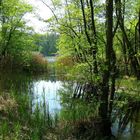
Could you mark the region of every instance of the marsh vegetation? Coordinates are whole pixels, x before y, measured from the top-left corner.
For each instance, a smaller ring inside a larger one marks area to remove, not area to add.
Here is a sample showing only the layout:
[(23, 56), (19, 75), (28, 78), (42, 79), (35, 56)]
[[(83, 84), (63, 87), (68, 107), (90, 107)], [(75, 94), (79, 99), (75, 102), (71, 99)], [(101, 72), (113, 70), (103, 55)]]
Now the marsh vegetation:
[(44, 21), (48, 28), (47, 33), (40, 34), (35, 32), (33, 28), (28, 25), (26, 19), (26, 14), (34, 13), (34, 7), (24, 0), (1, 0), (0, 3), (0, 90), (0, 140), (116, 140), (114, 139), (123, 140), (140, 140), (140, 49), (140, 4), (138, 0), (108, 0), (104, 1), (96, 0), (50, 0), (48, 4), (46, 0), (39, 0), (43, 4), (52, 12), (53, 16), (46, 20), (40, 19)]

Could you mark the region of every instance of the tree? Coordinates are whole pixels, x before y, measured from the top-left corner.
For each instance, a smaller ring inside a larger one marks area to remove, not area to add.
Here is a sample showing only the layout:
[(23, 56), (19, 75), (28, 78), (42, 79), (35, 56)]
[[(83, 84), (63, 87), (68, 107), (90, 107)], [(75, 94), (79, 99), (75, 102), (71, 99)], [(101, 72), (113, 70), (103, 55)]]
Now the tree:
[(45, 56), (52, 56), (56, 55), (57, 50), (56, 45), (57, 39), (60, 37), (58, 35), (54, 33), (50, 33), (50, 34), (39, 35), (38, 33), (36, 40), (36, 45), (39, 46), (40, 46), (40, 50), (39, 51)]
[[(133, 1), (125, 2), (127, 1), (116, 0), (116, 14), (118, 22), (119, 27), (122, 33), (123, 39), (119, 39), (120, 43), (121, 42), (123, 50), (125, 62), (126, 63), (126, 67), (128, 67), (127, 65), (129, 65), (132, 72), (139, 80), (140, 76), (140, 67), (139, 58), (137, 57), (139, 52), (137, 40), (137, 33), (138, 19), (137, 17), (137, 22), (133, 17), (136, 13), (136, 10), (128, 9), (130, 4), (129, 2), (133, 3), (131, 2)], [(134, 7), (137, 3), (137, 1), (134, 1), (133, 4)], [(129, 63), (125, 61), (128, 59), (130, 63)], [(125, 14), (127, 9), (128, 14)], [(134, 15), (132, 16), (130, 16), (132, 13)], [(127, 17), (129, 20), (129, 21), (125, 18)], [(128, 69), (127, 72), (125, 73), (128, 73)], [(128, 15), (129, 13), (129, 16), (128, 18)], [(126, 22), (123, 21), (127, 20), (126, 21)], [(135, 42), (132, 41), (135, 40)], [(134, 37), (135, 35), (135, 39)]]
[[(57, 31), (59, 32), (60, 36), (58, 45), (60, 57), (62, 57), (65, 61), (67, 57), (76, 63), (73, 63), (73, 68), (70, 64), (70, 71), (68, 68), (68, 73), (74, 77), (74, 81), (76, 79), (78, 87), (76, 89), (78, 95), (74, 94), (74, 98), (83, 98), (89, 101), (95, 98), (100, 104), (99, 111), (99, 115), (102, 120), (102, 126), (101, 130), (104, 131), (103, 129), (106, 128), (106, 132), (102, 135), (111, 135), (110, 123), (111, 125), (110, 118), (112, 111), (115, 92), (115, 88), (116, 84), (117, 74), (122, 75), (129, 73), (134, 74), (138, 79), (140, 74), (139, 51), (139, 26), (139, 12), (136, 12), (137, 6), (136, 0), (133, 4), (131, 8), (129, 3), (133, 1), (117, 0), (106, 0), (105, 4), (97, 0), (96, 1), (90, 0), (75, 0), (77, 1), (69, 0), (64, 0), (64, 13), (59, 20), (54, 12), (55, 17), (57, 20), (58, 27)], [(126, 73), (123, 73), (121, 66), (125, 64)], [(90, 91), (84, 88), (90, 87)], [(127, 10), (129, 14), (125, 14)], [(79, 91), (83, 91), (80, 94)]]
[(23, 19), (25, 14), (32, 11), (32, 7), (24, 2), (25, 1), (17, 0), (1, 0), (0, 7), (0, 26), (1, 24), (0, 30), (1, 28), (0, 35), (0, 56), (5, 56), (9, 54), (13, 51), (15, 51), (21, 48), (22, 44), (22, 42), (19, 46), (19, 41), (23, 40), (18, 38), (24, 37), (22, 38), (25, 40), (24, 38), (27, 34), (28, 27), (26, 27), (26, 23)]

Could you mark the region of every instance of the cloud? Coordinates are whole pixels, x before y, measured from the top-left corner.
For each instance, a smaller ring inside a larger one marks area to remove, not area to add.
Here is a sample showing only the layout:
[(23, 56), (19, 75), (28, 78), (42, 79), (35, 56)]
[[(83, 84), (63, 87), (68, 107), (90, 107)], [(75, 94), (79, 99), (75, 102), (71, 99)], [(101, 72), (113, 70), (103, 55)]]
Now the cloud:
[(34, 10), (32, 14), (26, 14), (25, 18), (27, 22), (27, 25), (33, 27), (35, 31), (41, 33), (45, 31), (47, 27), (46, 23), (43, 22), (43, 20), (45, 20), (49, 19), (52, 15), (51, 11), (39, 0), (25, 0), (34, 7)]

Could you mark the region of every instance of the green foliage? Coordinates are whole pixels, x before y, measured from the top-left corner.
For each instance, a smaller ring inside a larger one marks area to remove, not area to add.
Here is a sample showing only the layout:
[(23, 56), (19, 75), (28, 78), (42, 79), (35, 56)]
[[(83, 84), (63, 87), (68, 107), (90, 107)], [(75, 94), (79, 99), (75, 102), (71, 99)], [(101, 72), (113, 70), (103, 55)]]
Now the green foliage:
[[(6, 93), (0, 94), (0, 136), (0, 139), (12, 140), (11, 139), (19, 140), (31, 139), (35, 140), (46, 139), (51, 133), (51, 129), (55, 130), (55, 128), (57, 124), (57, 117), (53, 116), (51, 116), (49, 112), (44, 106), (40, 106), (39, 102), (34, 109), (33, 113), (32, 110), (32, 106), (30, 106), (30, 103), (31, 101), (29, 96), (28, 93), (21, 94), (20, 93), (19, 90), (17, 93), (14, 88), (15, 87), (12, 87), (10, 97), (7, 93), (7, 95), (4, 94)], [(43, 105), (45, 101), (41, 103)], [(1, 108), (3, 105), (4, 107), (5, 108)]]
[(36, 55), (31, 52), (35, 51), (39, 51), (39, 47), (36, 43), (37, 39), (37, 35), (33, 33), (33, 29), (32, 28), (27, 26), (24, 17), (27, 13), (31, 13), (33, 10), (32, 6), (26, 3), (25, 1), (21, 0), (15, 0), (9, 1), (11, 0), (4, 0), (6, 1), (1, 1), (1, 11), (0, 16), (1, 14), (0, 22), (1, 26), (0, 27), (0, 56), (1, 68), (6, 69), (10, 69), (21, 70), (25, 69), (29, 71), (46, 71), (46, 67), (47, 63), (45, 59), (40, 55)]
[(30, 48), (30, 44), (32, 43), (29, 43), (31, 38), (27, 39), (29, 36), (27, 32), (28, 31), (29, 33), (28, 27), (27, 29), (26, 23), (23, 19), (24, 15), (27, 13), (32, 11), (32, 7), (24, 2), (25, 1), (13, 0), (6, 0), (1, 2), (1, 14), (0, 12), (1, 17), (0, 21), (1, 25), (0, 29), (1, 29), (0, 39), (1, 44), (0, 49), (1, 55), (4, 55), (12, 53), (13, 54), (19, 53), (23, 48), (23, 51), (25, 47)]
[(137, 80), (135, 77), (126, 77), (128, 76), (121, 78), (123, 79), (118, 79), (117, 82), (117, 86), (116, 84), (117, 90), (115, 91), (119, 94), (122, 94), (122, 96), (125, 95), (123, 96), (127, 97), (125, 96), (130, 97), (132, 98), (132, 96), (134, 100), (138, 100), (136, 99), (140, 100), (139, 92), (140, 90), (140, 82), (138, 81)]
[(57, 73), (62, 74), (68, 74), (71, 69), (75, 64), (72, 59), (72, 56), (61, 56), (63, 57), (58, 57), (56, 61), (56, 67)]
[(39, 51), (45, 56), (54, 56), (56, 54), (57, 50), (56, 46), (56, 42), (58, 38), (58, 35), (53, 33), (49, 34), (41, 35), (36, 35), (36, 45), (40, 47), (40, 50)]
[(30, 72), (45, 72), (49, 69), (47, 69), (48, 65), (48, 63), (46, 59), (40, 54), (37, 52), (32, 53), (34, 52), (27, 54), (29, 55), (26, 54), (24, 59), (23, 60), (25, 61), (23, 65), (22, 63), (23, 67), (23, 69)]

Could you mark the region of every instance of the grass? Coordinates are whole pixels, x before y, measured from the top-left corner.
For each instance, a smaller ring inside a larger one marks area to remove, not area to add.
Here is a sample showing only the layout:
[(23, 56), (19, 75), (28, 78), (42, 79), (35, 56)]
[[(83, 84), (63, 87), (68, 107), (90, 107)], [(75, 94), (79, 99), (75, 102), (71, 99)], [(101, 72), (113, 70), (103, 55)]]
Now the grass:
[(24, 64), (23, 69), (27, 71), (35, 73), (42, 72), (47, 72), (48, 68), (47, 70), (48, 66), (48, 62), (45, 57), (42, 57), (44, 56), (38, 53), (30, 53), (30, 57), (29, 55), (28, 57)]
[[(24, 91), (24, 93), (20, 93), (18, 89), (17, 91), (13, 85), (9, 91), (9, 92), (0, 93), (0, 139), (7, 140), (72, 140), (88, 138), (96, 136), (94, 132), (95, 128), (92, 124), (96, 125), (98, 114), (98, 109), (99, 105), (96, 100), (90, 103), (87, 103), (84, 101), (76, 99), (74, 100), (71, 99), (71, 92), (72, 94), (71, 88), (73, 87), (68, 87), (71, 89), (65, 89), (61, 91), (61, 99), (63, 106), (59, 116), (57, 115), (52, 116), (49, 111), (49, 108), (45, 102), (45, 96), (46, 95), (42, 96), (44, 102), (36, 104), (33, 110), (32, 105), (32, 100), (28, 94), (28, 91)], [(130, 78), (124, 77), (126, 78), (117, 81), (116, 91), (116, 95), (119, 95), (114, 103), (116, 104), (115, 108), (117, 112), (121, 112), (123, 117), (126, 113), (129, 106), (127, 104), (131, 102), (139, 99), (140, 83), (134, 78)], [(116, 115), (114, 115), (114, 116), (116, 120)], [(126, 109), (123, 108), (126, 107)]]
[(56, 69), (58, 74), (64, 74), (68, 73), (68, 72), (75, 64), (75, 63), (72, 58), (72, 56), (65, 56), (61, 57), (57, 57), (56, 62)]
[(139, 82), (136, 78), (132, 77), (123, 77), (122, 79), (118, 79), (116, 85), (116, 94), (122, 94), (122, 96), (128, 96), (134, 99), (134, 100), (136, 99), (140, 100), (140, 80)]
[(29, 52), (24, 54), (24, 53), (19, 56), (20, 55), (14, 56), (9, 56), (11, 55), (3, 57), (4, 58), (0, 60), (0, 70), (9, 71), (24, 71), (32, 73), (38, 73), (47, 72), (48, 62), (44, 56), (39, 53), (35, 52)]
[(53, 136), (52, 131), (53, 129), (54, 131), (58, 120), (57, 117), (52, 117), (47, 109), (47, 112), (45, 106), (39, 107), (39, 104), (37, 104), (35, 109), (33, 113), (30, 104), (29, 97), (27, 94), (21, 95), (20, 95), (17, 93), (11, 92), (10, 95), (3, 93), (0, 96), (0, 139), (7, 140), (43, 140), (43, 139), (47, 140), (48, 135), (49, 137)]
[[(87, 109), (86, 105), (77, 101), (71, 102), (73, 105), (73, 109), (71, 110), (67, 108), (64, 109), (61, 114), (61, 119), (59, 115), (52, 116), (50, 115), (48, 106), (45, 103), (45, 96), (41, 97), (43, 98), (43, 102), (38, 104), (36, 104), (35, 109), (32, 109), (32, 101), (27, 93), (21, 93), (13, 88), (15, 88), (13, 85), (10, 92), (9, 90), (9, 93), (1, 93), (1, 98), (0, 105), (4, 106), (2, 110), (1, 108), (0, 119), (0, 139), (9, 140), (62, 140), (75, 140), (75, 132), (79, 134), (80, 136), (80, 132), (78, 130), (80, 126), (81, 128), (80, 124), (86, 124), (86, 120), (90, 114), (94, 114), (90, 111), (89, 107), (86, 115), (85, 110)], [(91, 107), (94, 105), (92, 103), (90, 107)]]

